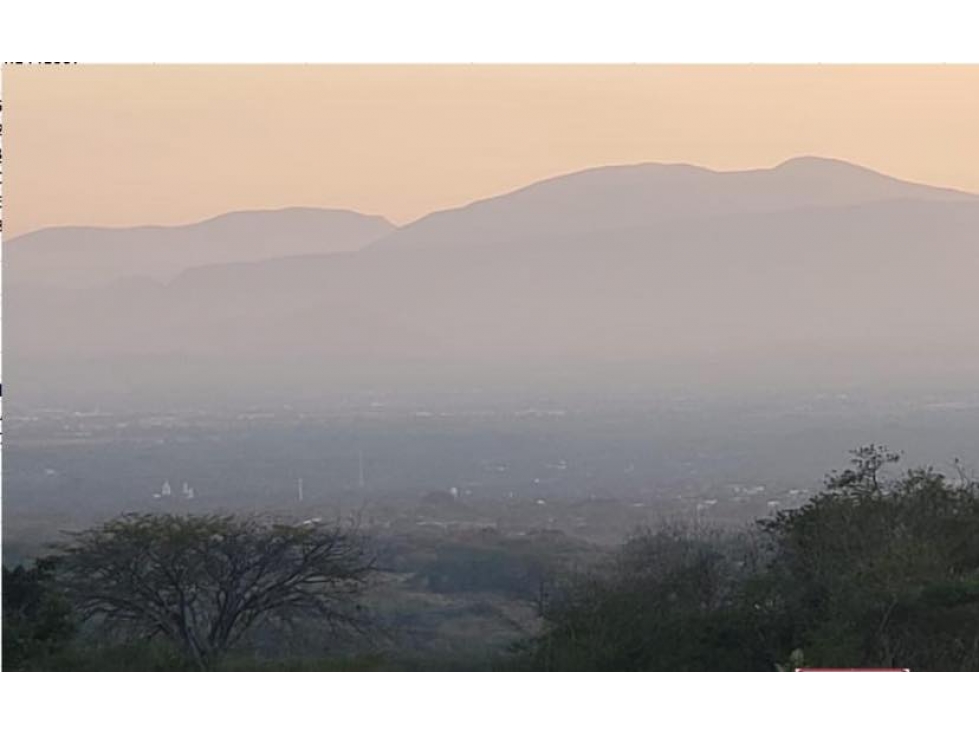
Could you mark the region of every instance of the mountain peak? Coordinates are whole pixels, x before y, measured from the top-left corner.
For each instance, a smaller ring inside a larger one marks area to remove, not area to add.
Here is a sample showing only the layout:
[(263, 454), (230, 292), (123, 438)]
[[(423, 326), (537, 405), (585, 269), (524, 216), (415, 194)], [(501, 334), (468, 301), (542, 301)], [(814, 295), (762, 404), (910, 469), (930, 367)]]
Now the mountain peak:
[(849, 172), (853, 173), (866, 174), (885, 179), (891, 177), (870, 168), (841, 159), (811, 155), (790, 158), (770, 169), (774, 171), (804, 173), (817, 173), (825, 175), (845, 175)]
[(232, 211), (202, 221), (181, 225), (129, 227), (63, 227), (37, 230), (5, 243), (5, 275), (14, 282), (34, 282), (75, 287), (102, 284), (121, 278), (142, 276), (165, 281), (188, 269), (209, 265), (250, 262), (294, 256), (327, 254), (355, 251), (391, 233), (396, 227), (382, 217), (362, 214), (349, 210), (306, 207), (291, 207), (280, 209)]
[(787, 160), (772, 168), (730, 171), (719, 171), (687, 164), (644, 163), (593, 168), (546, 179), (517, 190), (446, 211), (433, 213), (380, 239), (370, 249), (491, 246), (505, 242), (555, 241), (588, 233), (648, 227), (671, 221), (782, 211), (856, 206), (892, 200), (975, 201), (974, 195), (904, 181), (843, 160), (814, 156), (803, 156)]

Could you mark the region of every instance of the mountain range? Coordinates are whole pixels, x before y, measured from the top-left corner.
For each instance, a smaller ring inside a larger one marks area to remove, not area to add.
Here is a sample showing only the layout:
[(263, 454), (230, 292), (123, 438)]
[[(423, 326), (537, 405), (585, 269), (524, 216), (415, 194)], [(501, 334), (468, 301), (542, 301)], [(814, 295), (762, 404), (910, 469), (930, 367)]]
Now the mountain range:
[(255, 261), (291, 255), (332, 253), (356, 250), (394, 230), (394, 226), (383, 218), (341, 210), (305, 208), (291, 208), (281, 210), (232, 212), (201, 222), (179, 226), (148, 226), (121, 228), (87, 227), (62, 227), (48, 228), (13, 238), (4, 247), (5, 280), (10, 284), (28, 283), (75, 288), (106, 284), (126, 277), (147, 277), (164, 281), (190, 268), (212, 264)]
[(5, 249), (7, 376), (14, 397), (19, 385), (35, 400), (70, 387), (76, 392), (182, 391), (189, 397), (219, 387), (243, 398), (258, 389), (307, 394), (352, 383), (400, 390), (451, 373), (478, 390), (533, 376), (545, 386), (553, 374), (595, 374), (591, 389), (603, 390), (614, 370), (626, 366), (651, 384), (675, 384), (694, 374), (707, 381), (763, 385), (779, 380), (842, 385), (851, 379), (928, 381), (979, 378), (979, 347), (974, 315), (979, 313), (979, 196), (901, 181), (845, 162), (803, 157), (763, 171), (718, 172), (687, 165), (644, 164), (593, 169), (542, 181), (513, 192), (430, 215), (401, 228), (351, 212), (296, 210), (234, 214), (186, 227), (117, 230), (65, 228), (16, 237)]

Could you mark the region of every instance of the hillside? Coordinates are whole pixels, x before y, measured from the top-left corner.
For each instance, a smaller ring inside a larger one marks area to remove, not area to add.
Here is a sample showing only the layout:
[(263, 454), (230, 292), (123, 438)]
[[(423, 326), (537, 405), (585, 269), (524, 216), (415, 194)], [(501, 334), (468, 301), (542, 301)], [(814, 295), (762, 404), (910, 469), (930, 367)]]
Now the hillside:
[(4, 273), (7, 284), (33, 284), (73, 288), (103, 285), (120, 278), (147, 277), (164, 281), (187, 269), (210, 264), (254, 261), (290, 255), (321, 254), (356, 250), (391, 232), (394, 226), (382, 218), (342, 210), (292, 208), (283, 210), (232, 212), (202, 222), (181, 226), (150, 226), (126, 228), (68, 227), (49, 228), (16, 237), (4, 243)]
[[(978, 268), (979, 197), (906, 183), (839, 162), (803, 158), (764, 172), (717, 173), (685, 166), (639, 166), (582, 172), (418, 221), (357, 252), (282, 258), (189, 269), (163, 285), (129, 280), (80, 291), (19, 286), (16, 262), (7, 295), (8, 380), (38, 383), (88, 364), (110, 371), (124, 360), (128, 379), (137, 379), (144, 367), (161, 388), (170, 378), (160, 366), (173, 359), (192, 372), (187, 388), (281, 378), (284, 391), (346, 376), (378, 375), (379, 384), (394, 389), (406, 379), (405, 364), (433, 377), (451, 366), (474, 384), (491, 385), (505, 374), (522, 378), (541, 365), (564, 370), (622, 363), (640, 365), (651, 381), (700, 372), (765, 384), (780, 371), (803, 381), (871, 378), (882, 365), (909, 379), (933, 379), (937, 369), (978, 377), (973, 315), (979, 311)], [(28, 364), (46, 369), (30, 377)]]

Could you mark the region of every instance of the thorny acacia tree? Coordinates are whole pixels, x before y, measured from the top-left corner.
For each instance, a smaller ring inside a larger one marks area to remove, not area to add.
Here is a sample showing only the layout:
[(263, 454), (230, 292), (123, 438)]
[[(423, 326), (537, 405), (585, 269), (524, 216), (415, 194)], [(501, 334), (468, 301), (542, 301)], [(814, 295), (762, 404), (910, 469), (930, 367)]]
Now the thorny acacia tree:
[(300, 615), (314, 615), (336, 626), (358, 626), (361, 615), (355, 601), (374, 568), (374, 560), (356, 527), (282, 524), (225, 516), (128, 514), (72, 536), (72, 541), (62, 546), (58, 564), (61, 581), (81, 616), (124, 626), (148, 638), (161, 635), (176, 645), (199, 667), (206, 668), (238, 642), (258, 622), (269, 619), (290, 620)]

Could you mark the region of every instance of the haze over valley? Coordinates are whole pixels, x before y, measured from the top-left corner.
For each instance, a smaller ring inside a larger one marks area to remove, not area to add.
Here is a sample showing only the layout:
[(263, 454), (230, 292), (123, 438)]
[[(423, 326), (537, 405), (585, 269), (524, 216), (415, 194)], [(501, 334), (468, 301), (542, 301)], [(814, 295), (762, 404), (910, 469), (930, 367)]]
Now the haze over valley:
[[(903, 181), (839, 160), (803, 156), (766, 169), (720, 172), (690, 165), (647, 163), (582, 170), (396, 226), (382, 217), (334, 209), (295, 208), (227, 213), (196, 224), (123, 228), (61, 227), (31, 232), (4, 242), (5, 372), (4, 563), (28, 563), (64, 535), (133, 511), (153, 517), (262, 516), (308, 530), (351, 515), (377, 544), (379, 580), (364, 599), (391, 638), (338, 643), (314, 624), (303, 632), (332, 655), (383, 651), (387, 665), (475, 665), (548, 628), (544, 601), (574, 570), (597, 568), (635, 529), (673, 523), (738, 533), (756, 520), (806, 505), (855, 447), (881, 443), (902, 451), (905, 462), (967, 477), (979, 468), (979, 287), (979, 195)], [(302, 656), (319, 649), (297, 637), (283, 643), (271, 626), (250, 643), (253, 650)]]
[[(175, 466), (194, 478), (200, 504), (273, 508), (301, 474), (322, 502), (350, 495), (352, 456), (367, 453), (374, 491), (418, 497), (454, 486), (480, 486), (479, 498), (633, 496), (684, 485), (711, 496), (720, 485), (782, 483), (788, 489), (810, 485), (852, 445), (883, 438), (941, 461), (974, 456), (979, 348), (976, 338), (979, 196), (899, 181), (841, 161), (800, 157), (771, 169), (721, 173), (691, 166), (646, 164), (595, 169), (549, 180), (396, 228), (378, 217), (304, 209), (230, 214), (193, 226), (136, 229), (60, 228), (17, 237), (5, 244), (8, 460), (7, 518), (31, 510), (34, 519), (78, 504), (107, 513), (145, 505)], [(246, 452), (241, 426), (260, 427), (268, 448), (302, 435), (284, 455)], [(205, 431), (210, 443), (194, 470), (180, 448), (188, 430)], [(510, 468), (487, 481), (483, 464)]]

